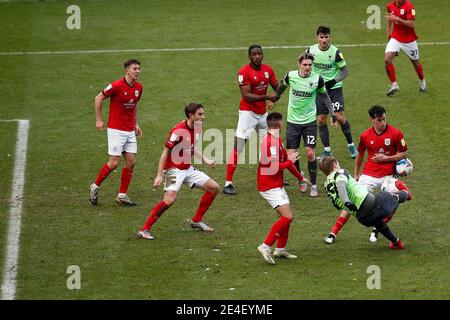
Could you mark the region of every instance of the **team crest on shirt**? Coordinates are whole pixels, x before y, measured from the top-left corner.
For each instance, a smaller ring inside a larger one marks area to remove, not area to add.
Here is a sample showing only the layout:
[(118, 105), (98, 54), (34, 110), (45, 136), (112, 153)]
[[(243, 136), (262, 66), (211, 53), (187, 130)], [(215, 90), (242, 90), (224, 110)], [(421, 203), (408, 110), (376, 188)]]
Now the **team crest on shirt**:
[(139, 90), (135, 90), (135, 96), (138, 97), (139, 95)]
[(401, 141), (401, 145), (404, 147), (406, 144), (405, 140), (402, 138)]
[(412, 15), (415, 16), (415, 9), (412, 9), (411, 12)]
[(404, 9), (401, 9), (400, 11), (400, 15), (404, 15), (404, 11), (405, 13)]
[(267, 79), (269, 78), (269, 74), (270, 73), (266, 72), (264, 74)]
[(242, 83), (243, 81), (243, 75), (240, 75), (239, 73), (238, 78), (239, 83)]
[(387, 147), (388, 146), (392, 143), (391, 142), (390, 138), (385, 138), (384, 143)]

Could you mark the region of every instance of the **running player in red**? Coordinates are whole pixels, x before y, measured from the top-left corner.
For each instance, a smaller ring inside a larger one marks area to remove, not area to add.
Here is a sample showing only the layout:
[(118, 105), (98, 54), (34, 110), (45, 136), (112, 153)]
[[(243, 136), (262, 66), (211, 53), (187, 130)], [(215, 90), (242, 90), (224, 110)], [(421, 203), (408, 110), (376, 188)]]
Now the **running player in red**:
[[(273, 257), (295, 259), (298, 257), (286, 251), (286, 244), (288, 240), (290, 225), (293, 219), (293, 212), (290, 206), (288, 196), (283, 186), (284, 182), (283, 177), (283, 170), (287, 169), (300, 181), (308, 182), (296, 168), (294, 164), (298, 157), (298, 152), (293, 152), (289, 156), (284, 148), (280, 134), (283, 121), (281, 113), (275, 112), (267, 115), (268, 132), (261, 144), (261, 155), (259, 163), (257, 176), (258, 190), (263, 198), (266, 199), (279, 215), (280, 217), (273, 225), (265, 240), (258, 248), (258, 250), (266, 261), (271, 264), (275, 264)], [(277, 241), (276, 247), (272, 257), (271, 246)]]
[[(239, 118), (236, 133), (234, 148), (228, 159), (226, 173), (226, 180), (223, 192), (229, 195), (234, 195), (237, 193), (233, 185), (232, 180), (237, 167), (238, 158), (245, 146), (246, 141), (248, 140), (253, 130), (257, 129), (260, 138), (264, 137), (267, 131), (266, 116), (267, 118), (266, 105), (266, 100), (269, 100), (268, 108), (272, 109), (274, 103), (279, 99), (275, 93), (279, 87), (279, 83), (272, 68), (268, 65), (262, 63), (263, 59), (263, 51), (261, 45), (253, 45), (249, 47), (248, 52), (250, 63), (242, 67), (238, 72), (238, 82), (241, 92), (242, 97), (240, 101)], [(274, 89), (274, 93), (267, 95), (267, 89), (269, 85)]]
[(135, 59), (129, 59), (124, 63), (125, 73), (124, 77), (110, 84), (96, 96), (95, 101), (96, 123), (96, 128), (99, 132), (104, 130), (104, 123), (102, 119), (102, 101), (110, 97), (110, 105), (109, 118), (107, 126), (108, 146), (109, 161), (102, 167), (95, 181), (90, 187), (90, 202), (94, 205), (98, 205), (98, 198), (99, 188), (101, 184), (113, 170), (118, 167), (123, 156), (125, 163), (121, 175), (121, 182), (119, 192), (116, 198), (116, 202), (122, 205), (133, 206), (136, 204), (127, 196), (127, 192), (132, 176), (134, 167), (136, 162), (137, 146), (136, 136), (141, 136), (142, 132), (138, 124), (137, 111), (137, 103), (141, 98), (143, 87), (137, 80), (140, 74), (140, 62)]
[(177, 195), (183, 183), (191, 187), (202, 188), (205, 192), (200, 201), (200, 203), (195, 215), (191, 221), (191, 227), (208, 232), (212, 232), (215, 230), (203, 222), (203, 217), (213, 202), (219, 191), (219, 186), (216, 182), (203, 172), (193, 168), (191, 164), (193, 155), (202, 160), (208, 166), (215, 167), (215, 161), (207, 158), (195, 148), (195, 144), (199, 140), (201, 133), (201, 126), (205, 113), (202, 104), (190, 103), (185, 108), (186, 119), (182, 121), (173, 127), (166, 142), (159, 161), (159, 165), (157, 173), (153, 186), (158, 188), (163, 181), (164, 183), (164, 193), (163, 200), (154, 206), (145, 224), (138, 232), (138, 237), (144, 239), (153, 240), (154, 236), (150, 234), (151, 228), (165, 211), (176, 201)]
[(391, 86), (386, 95), (391, 96), (400, 90), (396, 78), (395, 69), (393, 63), (394, 58), (399, 52), (401, 50), (409, 57), (419, 78), (419, 92), (426, 92), (426, 84), (423, 72), (423, 67), (419, 60), (419, 50), (416, 40), (418, 38), (414, 30), (416, 13), (413, 4), (408, 0), (395, 0), (387, 4), (387, 12), (386, 16), (387, 22), (387, 29), (388, 43), (385, 50), (385, 66), (387, 74), (391, 82)]
[[(373, 193), (378, 189), (389, 191), (403, 190), (408, 192), (408, 201), (412, 197), (403, 181), (397, 179), (395, 171), (395, 163), (407, 156), (407, 146), (402, 132), (393, 126), (387, 124), (386, 117), (386, 111), (382, 106), (376, 105), (369, 109), (369, 115), (371, 119), (372, 126), (361, 134), (358, 149), (358, 153), (355, 163), (354, 178), (358, 181), (358, 185), (364, 186), (369, 192)], [(328, 243), (333, 243), (338, 233), (348, 220), (350, 216), (348, 212), (344, 210), (336, 222), (328, 236), (324, 239)], [(375, 229), (371, 232), (370, 241), (377, 242), (378, 231)], [(360, 170), (367, 149), (368, 157), (361, 174)], [(385, 223), (389, 222), (392, 217), (392, 215), (385, 219)]]

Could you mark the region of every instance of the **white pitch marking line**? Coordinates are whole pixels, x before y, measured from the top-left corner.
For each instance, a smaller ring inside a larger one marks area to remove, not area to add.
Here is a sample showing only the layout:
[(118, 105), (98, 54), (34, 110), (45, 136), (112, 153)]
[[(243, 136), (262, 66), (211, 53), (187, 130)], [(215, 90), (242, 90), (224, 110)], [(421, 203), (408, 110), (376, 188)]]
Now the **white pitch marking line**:
[[(74, 54), (92, 54), (115, 53), (138, 52), (178, 52), (201, 51), (230, 51), (247, 50), (247, 47), (212, 47), (210, 48), (153, 48), (131, 49), (111, 49), (89, 50), (58, 51), (30, 51), (24, 52), (20, 51), (16, 52), (0, 52), (0, 56), (34, 55), (51, 55)], [(386, 46), (386, 43), (376, 43), (372, 44), (337, 44), (336, 47), (382, 47)], [(301, 49), (311, 47), (306, 45), (290, 46), (288, 45), (284, 46), (263, 46), (264, 49)], [(436, 45), (450, 45), (450, 41), (444, 41), (440, 42), (419, 42), (419, 46)]]
[(0, 120), (3, 122), (18, 121), (18, 125), (14, 168), (11, 197), (10, 202), (10, 212), (8, 234), (6, 248), (6, 257), (4, 267), (4, 273), (2, 287), (2, 300), (15, 300), (19, 252), (19, 246), (21, 226), (22, 205), (23, 201), (23, 194), (25, 179), (26, 160), (29, 125), (29, 120)]

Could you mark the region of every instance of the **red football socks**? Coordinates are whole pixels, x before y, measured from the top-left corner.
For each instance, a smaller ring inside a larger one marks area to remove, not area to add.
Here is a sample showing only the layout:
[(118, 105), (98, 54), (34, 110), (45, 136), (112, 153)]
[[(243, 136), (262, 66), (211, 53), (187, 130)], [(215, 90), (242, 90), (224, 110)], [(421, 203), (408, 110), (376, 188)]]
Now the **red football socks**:
[(396, 82), (396, 77), (394, 65), (392, 63), (386, 66), (385, 67), (387, 74), (391, 82), (391, 83)]
[(236, 148), (235, 147), (229, 157), (226, 170), (226, 181), (232, 181), (233, 177), (237, 167), (238, 157), (238, 152)]
[(153, 207), (153, 208), (146, 222), (142, 228), (141, 231), (148, 230), (150, 230), (153, 225), (159, 218), (169, 207), (163, 200)]
[(126, 167), (124, 167), (122, 171), (121, 178), (121, 182), (120, 186), (119, 193), (127, 193), (128, 187), (132, 178), (133, 170), (130, 169)]
[(288, 218), (284, 217), (280, 217), (273, 225), (266, 238), (264, 242), (267, 246), (272, 246), (277, 239), (286, 231), (288, 231), (289, 227), (290, 224), (292, 220)]
[(102, 185), (101, 184), (106, 178), (110, 173), (113, 170), (109, 168), (108, 163), (106, 163), (101, 169), (96, 179), (95, 184), (98, 186)]
[(205, 192), (200, 201), (200, 203), (195, 215), (192, 220), (194, 222), (198, 222), (202, 221), (204, 215), (211, 205), (217, 195), (217, 193)]
[(342, 218), (344, 217), (339, 216), (335, 223), (335, 224), (332, 228), (331, 232), (336, 236), (340, 231), (343, 226), (347, 223), (348, 219)]
[(416, 67), (417, 66), (413, 66), (415, 67), (415, 70), (420, 80), (423, 80), (424, 79), (423, 68), (422, 64), (420, 64)]
[(292, 221), (292, 219), (286, 227), (285, 225), (285, 230), (283, 230), (281, 235), (279, 237), (277, 241), (277, 243), (276, 247), (279, 248), (285, 248), (288, 240), (289, 234), (290, 224)]
[(395, 183), (396, 188), (399, 190), (400, 190), (408, 192), (408, 196), (407, 199), (408, 201), (412, 199), (412, 195), (406, 185), (402, 180), (396, 180)]

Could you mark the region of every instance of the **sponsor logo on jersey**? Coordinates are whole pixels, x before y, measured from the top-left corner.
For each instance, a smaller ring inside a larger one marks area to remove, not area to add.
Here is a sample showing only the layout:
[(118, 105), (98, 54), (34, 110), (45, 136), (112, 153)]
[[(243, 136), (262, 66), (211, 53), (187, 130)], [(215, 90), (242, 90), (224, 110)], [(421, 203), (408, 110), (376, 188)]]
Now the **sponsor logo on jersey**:
[(124, 95), (127, 96), (127, 92), (124, 92)]
[(370, 143), (372, 146), (374, 143), (374, 141), (371, 140)]
[(264, 74), (267, 79), (269, 78), (269, 74), (270, 73), (266, 72)]
[(242, 83), (243, 81), (243, 77), (244, 79), (243, 75), (240, 75), (239, 73), (238, 78), (239, 83)]
[(294, 96), (301, 97), (312, 97), (312, 92), (301, 91), (293, 90), (292, 89), (292, 93)]
[(384, 140), (384, 144), (387, 146), (388, 146), (392, 143), (391, 142), (390, 138), (385, 138)]
[[(330, 64), (318, 63), (314, 63), (314, 67), (316, 68), (323, 69), (328, 69), (332, 68), (332, 65)], [(330, 58), (331, 60), (331, 57)]]

